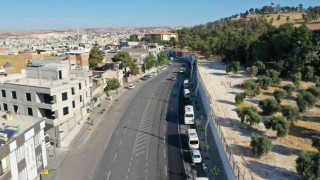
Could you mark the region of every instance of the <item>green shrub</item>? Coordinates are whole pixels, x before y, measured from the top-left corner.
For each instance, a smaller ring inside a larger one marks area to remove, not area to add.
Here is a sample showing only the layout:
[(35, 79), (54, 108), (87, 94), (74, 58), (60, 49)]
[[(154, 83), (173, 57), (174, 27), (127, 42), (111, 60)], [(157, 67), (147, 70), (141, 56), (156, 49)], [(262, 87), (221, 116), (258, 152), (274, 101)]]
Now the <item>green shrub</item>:
[(292, 95), (292, 93), (295, 89), (295, 86), (291, 84), (288, 84), (283, 87), (283, 88), (287, 93), (288, 95)]
[(276, 100), (279, 104), (281, 101), (281, 97), (282, 99), (285, 94), (286, 93), (282, 90), (275, 90), (273, 94), (274, 94), (275, 101)]
[(305, 179), (316, 180), (320, 179), (320, 173), (319, 169), (320, 159), (320, 153), (315, 153), (303, 152), (299, 154), (299, 156), (296, 161), (296, 167), (297, 171), (302, 178)]
[(302, 112), (309, 108), (313, 107), (314, 106), (316, 101), (316, 97), (311, 94), (310, 92), (304, 91), (300, 93), (296, 99), (297, 104), (300, 112)]
[(299, 116), (299, 109), (295, 107), (287, 105), (288, 106), (284, 106), (282, 109), (282, 113), (285, 118), (292, 123), (297, 121), (300, 117)]
[(250, 96), (254, 96), (260, 94), (260, 86), (259, 88), (258, 84), (251, 80), (249, 80), (245, 81), (242, 85), (242, 86), (244, 90), (246, 95)]
[(292, 80), (293, 84), (297, 86), (298, 88), (300, 86), (301, 82), (302, 75), (301, 72), (298, 72), (292, 75)]
[(240, 119), (242, 123), (249, 123), (250, 125), (257, 124), (261, 122), (261, 118), (257, 111), (257, 109), (253, 106), (249, 107), (239, 108), (236, 109), (237, 114)]
[(314, 86), (310, 87), (306, 90), (311, 93), (313, 94), (311, 95), (314, 95), (316, 97), (320, 97), (320, 87), (319, 87)]
[(272, 84), (272, 79), (268, 77), (264, 76), (263, 77), (259, 77), (258, 80), (258, 82), (261, 88), (267, 90)]
[(276, 85), (274, 84), (279, 84), (281, 82), (281, 78), (279, 78), (280, 72), (277, 71), (273, 69), (269, 69), (271, 70), (267, 70), (266, 74), (268, 78), (269, 76), (270, 80), (271, 78), (272, 84)]

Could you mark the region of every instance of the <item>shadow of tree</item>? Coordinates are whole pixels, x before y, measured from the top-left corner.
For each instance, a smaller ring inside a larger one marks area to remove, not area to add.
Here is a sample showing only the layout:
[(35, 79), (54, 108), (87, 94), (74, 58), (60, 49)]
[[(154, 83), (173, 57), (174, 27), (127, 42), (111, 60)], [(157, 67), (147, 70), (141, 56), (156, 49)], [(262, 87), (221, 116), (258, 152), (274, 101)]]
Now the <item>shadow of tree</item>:
[(293, 155), (297, 155), (301, 152), (300, 150), (287, 147), (283, 146), (284, 145), (280, 145), (276, 144), (278, 145), (273, 145), (272, 152), (273, 152), (287, 156)]
[(231, 151), (234, 155), (241, 156), (249, 157), (253, 157), (252, 151), (250, 147), (246, 147), (241, 145), (236, 144), (232, 144), (230, 145), (229, 146), (229, 147)]
[(218, 99), (220, 100), (216, 100), (219, 102), (231, 105), (235, 105), (235, 103), (230, 101), (224, 100)]
[(289, 134), (297, 137), (308, 138), (309, 138), (317, 134), (317, 131), (312, 129), (310, 129), (303, 127), (299, 126), (291, 125), (289, 130)]
[(305, 116), (301, 116), (301, 120), (304, 121), (308, 121), (313, 122), (320, 123), (320, 117), (315, 117)]
[(284, 180), (287, 179), (293, 180), (298, 179), (296, 180), (300, 179), (300, 176), (296, 172), (274, 166), (255, 161), (248, 161), (247, 164), (254, 173), (260, 177), (264, 179)]

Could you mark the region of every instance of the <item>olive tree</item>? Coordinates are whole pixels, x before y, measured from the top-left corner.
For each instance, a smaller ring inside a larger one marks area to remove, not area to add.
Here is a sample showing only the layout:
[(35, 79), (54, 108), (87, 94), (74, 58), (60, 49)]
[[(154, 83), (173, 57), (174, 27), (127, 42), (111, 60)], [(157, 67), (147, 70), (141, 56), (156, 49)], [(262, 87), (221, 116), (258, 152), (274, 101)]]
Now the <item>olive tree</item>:
[(257, 111), (257, 109), (253, 106), (249, 107), (239, 108), (236, 109), (237, 114), (240, 119), (242, 123), (249, 123), (251, 127), (253, 124), (257, 124), (261, 122), (261, 118)]
[(295, 86), (291, 84), (288, 84), (283, 87), (283, 88), (287, 93), (288, 95), (292, 95), (292, 93), (295, 89)]
[(246, 94), (244, 93), (239, 93), (241, 94), (237, 94), (235, 97), (235, 100), (236, 104), (239, 104), (243, 103), (245, 98), (246, 98)]
[(295, 107), (288, 105), (286, 107), (285, 105), (282, 109), (282, 113), (285, 118), (292, 123), (296, 122), (300, 117), (299, 114), (299, 109)]
[(279, 104), (281, 101), (281, 97), (282, 99), (285, 94), (286, 93), (282, 90), (275, 90), (273, 94), (274, 94), (275, 101), (276, 100)]
[(302, 75), (301, 72), (298, 72), (296, 73), (291, 76), (292, 78), (292, 80), (293, 84), (297, 86), (298, 88), (300, 86), (301, 82)]
[(269, 138), (262, 136), (255, 136), (251, 137), (250, 147), (252, 148), (252, 151), (255, 157), (259, 158), (271, 151), (272, 147), (272, 142)]
[(269, 77), (263, 76), (258, 78), (258, 82), (261, 88), (267, 90), (272, 84), (272, 79)]
[(316, 180), (320, 178), (320, 172), (319, 168), (320, 160), (320, 153), (313, 153), (307, 152), (303, 152), (299, 154), (299, 156), (296, 161), (296, 167), (297, 171), (302, 178), (305, 179), (312, 179)]
[(315, 105), (316, 101), (316, 97), (312, 95), (312, 93), (305, 91), (304, 91), (300, 93), (296, 99), (297, 104), (300, 112), (302, 112), (309, 108), (313, 107)]
[(277, 131), (277, 135), (278, 137), (282, 137), (286, 136), (289, 132), (290, 122), (285, 119), (284, 117), (280, 116), (272, 116), (267, 118), (267, 121), (264, 122), (266, 129), (271, 129), (275, 131)]
[(268, 99), (261, 100), (259, 103), (259, 107), (264, 111), (262, 112), (266, 115), (270, 115), (280, 110), (280, 106), (275, 99), (271, 98), (266, 98)]
[(242, 85), (242, 86), (246, 94), (250, 96), (254, 96), (260, 94), (260, 86), (259, 88), (258, 84), (251, 80), (249, 80), (245, 81)]

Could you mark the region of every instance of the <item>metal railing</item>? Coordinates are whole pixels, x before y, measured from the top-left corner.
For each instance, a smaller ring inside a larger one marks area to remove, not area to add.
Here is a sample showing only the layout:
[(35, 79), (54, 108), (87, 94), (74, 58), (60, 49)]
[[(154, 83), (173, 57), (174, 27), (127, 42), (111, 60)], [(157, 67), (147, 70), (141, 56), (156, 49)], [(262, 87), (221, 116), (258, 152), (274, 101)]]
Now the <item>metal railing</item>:
[(219, 117), (216, 116), (213, 110), (212, 104), (213, 106), (213, 104), (211, 96), (208, 91), (198, 71), (197, 72), (198, 80), (201, 85), (203, 88), (206, 94), (206, 96), (210, 103), (210, 110), (211, 108), (210, 114), (212, 117), (212, 119), (216, 128), (220, 139), (222, 144), (223, 144), (223, 148), (229, 161), (230, 165), (233, 170), (235, 177), (240, 180), (245, 180), (245, 169), (241, 170), (239, 165), (237, 161), (234, 158), (230, 148), (228, 144), (227, 143), (224, 133), (223, 133), (219, 124), (217, 121), (218, 119), (219, 121)]

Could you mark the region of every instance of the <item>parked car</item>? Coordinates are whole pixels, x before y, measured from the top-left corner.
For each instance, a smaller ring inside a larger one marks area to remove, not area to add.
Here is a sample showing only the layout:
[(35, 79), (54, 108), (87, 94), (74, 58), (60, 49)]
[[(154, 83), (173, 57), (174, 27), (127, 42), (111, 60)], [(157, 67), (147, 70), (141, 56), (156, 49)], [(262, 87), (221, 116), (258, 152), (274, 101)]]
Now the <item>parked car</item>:
[(50, 135), (46, 133), (44, 133), (45, 145), (47, 148), (50, 147), (51, 144), (50, 139)]
[(158, 73), (156, 71), (151, 73), (153, 74), (151, 75), (156, 76)]
[(128, 84), (127, 88), (130, 89), (134, 89), (135, 87), (135, 85), (133, 84)]
[(192, 150), (191, 153), (192, 162), (195, 163), (201, 163), (202, 162), (202, 158), (199, 150)]

